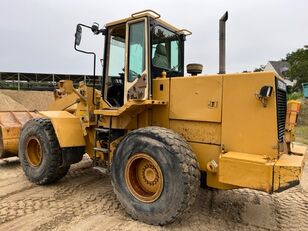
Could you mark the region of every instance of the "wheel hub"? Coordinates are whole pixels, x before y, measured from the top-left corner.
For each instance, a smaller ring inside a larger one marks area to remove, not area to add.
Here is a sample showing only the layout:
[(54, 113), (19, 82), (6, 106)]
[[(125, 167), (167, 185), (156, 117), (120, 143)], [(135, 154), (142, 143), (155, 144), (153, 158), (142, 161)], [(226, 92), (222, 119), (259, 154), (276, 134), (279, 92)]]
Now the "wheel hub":
[(157, 162), (153, 158), (148, 155), (143, 153), (139, 153), (129, 158), (128, 162), (125, 168), (125, 180), (129, 190), (135, 198), (143, 202), (147, 202), (148, 203), (153, 202), (158, 199), (163, 189), (163, 177), (161, 169)]
[(29, 164), (33, 167), (37, 167), (41, 164), (43, 155), (42, 154), (42, 150), (41, 145), (39, 141), (36, 137), (30, 137), (27, 142), (26, 149), (26, 156)]
[(157, 176), (158, 174), (154, 166), (152, 165), (147, 165), (143, 168), (144, 174), (143, 172), (144, 176), (144, 180), (149, 184), (151, 184), (151, 183), (155, 181), (153, 180), (158, 180), (158, 176)]

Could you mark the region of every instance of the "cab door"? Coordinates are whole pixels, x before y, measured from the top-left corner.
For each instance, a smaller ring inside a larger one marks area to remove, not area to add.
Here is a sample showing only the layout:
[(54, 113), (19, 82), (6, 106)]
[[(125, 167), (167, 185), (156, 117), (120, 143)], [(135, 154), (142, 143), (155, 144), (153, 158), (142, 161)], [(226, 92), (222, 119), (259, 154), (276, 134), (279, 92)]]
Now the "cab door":
[(126, 27), (126, 36), (128, 39), (126, 45), (126, 53), (125, 78), (125, 82), (124, 100), (124, 104), (130, 100), (143, 100), (148, 99), (149, 95), (149, 81), (150, 81), (148, 69), (148, 58), (149, 54), (148, 47), (149, 41), (148, 35), (147, 18), (142, 18), (127, 22)]

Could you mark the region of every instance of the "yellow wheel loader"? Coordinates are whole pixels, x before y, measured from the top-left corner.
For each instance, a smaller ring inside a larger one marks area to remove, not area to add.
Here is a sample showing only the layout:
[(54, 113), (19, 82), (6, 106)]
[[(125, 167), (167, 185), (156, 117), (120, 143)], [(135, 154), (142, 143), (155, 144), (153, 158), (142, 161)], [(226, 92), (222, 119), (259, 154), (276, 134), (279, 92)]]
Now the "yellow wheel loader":
[(25, 175), (36, 184), (47, 184), (58, 181), (68, 172), (70, 165), (79, 162), (85, 153), (92, 158), (94, 167), (111, 175), (114, 192), (128, 214), (134, 218), (150, 224), (163, 225), (170, 223), (179, 218), (193, 203), (200, 187), (200, 183), (216, 189), (230, 189), (244, 187), (264, 191), (269, 193), (278, 192), (299, 184), (304, 164), (305, 153), (292, 153), (290, 147), (293, 137), (293, 130), (297, 115), (287, 103), (285, 82), (271, 72), (234, 74), (225, 74), (225, 23), (228, 17), (227, 12), (220, 20), (220, 63), (219, 74), (201, 75), (202, 64), (187, 64), (187, 71), (190, 75), (184, 76), (184, 46), (186, 37), (192, 33), (185, 29), (179, 29), (160, 19), (160, 14), (150, 10), (134, 13), (130, 17), (106, 24), (102, 29), (97, 23), (92, 26), (77, 24), (75, 39), (75, 50), (92, 55), (96, 61), (95, 53), (80, 49), (82, 30), (89, 29), (95, 34), (105, 38), (103, 78), (101, 82), (96, 80), (94, 63), (94, 76), (90, 86), (81, 81), (77, 90), (69, 80), (60, 81), (55, 92), (55, 101), (50, 106), (48, 111), (27, 112), (0, 114), (1, 140), (1, 157), (18, 154)]

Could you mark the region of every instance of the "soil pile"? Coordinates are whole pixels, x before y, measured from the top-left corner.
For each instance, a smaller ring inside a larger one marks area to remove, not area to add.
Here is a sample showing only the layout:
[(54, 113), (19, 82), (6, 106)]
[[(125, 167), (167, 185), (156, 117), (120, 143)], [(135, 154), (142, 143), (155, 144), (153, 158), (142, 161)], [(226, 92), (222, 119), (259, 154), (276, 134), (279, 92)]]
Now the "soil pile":
[(1, 91), (0, 93), (0, 111), (26, 111), (27, 109), (27, 108), (23, 106), (23, 105), (17, 102), (10, 97), (4, 94), (3, 95)]
[[(48, 109), (48, 105), (52, 103), (54, 100), (53, 92), (47, 91), (25, 91), (5, 90), (0, 90), (0, 93), (4, 94), (9, 97), (14, 101), (22, 105), (30, 111), (37, 110), (46, 110)], [(10, 109), (5, 109), (8, 110), (12, 110)]]

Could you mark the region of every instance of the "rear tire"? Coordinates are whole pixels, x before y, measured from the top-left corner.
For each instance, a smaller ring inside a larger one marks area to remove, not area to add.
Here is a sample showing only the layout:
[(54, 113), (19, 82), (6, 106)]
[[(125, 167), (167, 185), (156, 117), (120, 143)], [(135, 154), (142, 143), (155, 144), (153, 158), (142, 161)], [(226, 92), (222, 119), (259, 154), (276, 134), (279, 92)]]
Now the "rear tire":
[(163, 225), (171, 223), (184, 214), (191, 206), (194, 202), (199, 189), (200, 181), (200, 176), (199, 165), (195, 155), (192, 151), (190, 147), (181, 136), (168, 129), (157, 127), (147, 127), (132, 131), (120, 142), (113, 157), (112, 166), (112, 182), (115, 194), (127, 213), (135, 219), (154, 225)]
[(19, 143), (19, 157), (23, 171), (29, 180), (39, 185), (49, 184), (57, 181), (64, 177), (67, 173), (71, 165), (66, 166), (62, 166), (62, 156), (60, 147), (53, 127), (49, 119), (41, 118), (36, 118), (27, 122), (24, 126), (21, 132)]

